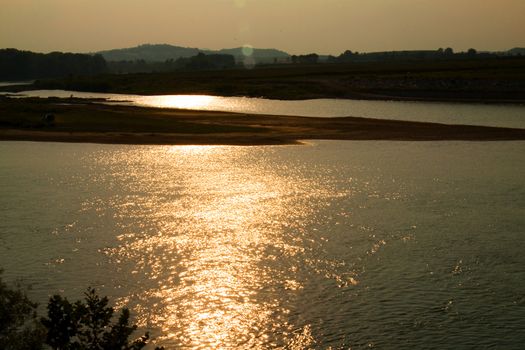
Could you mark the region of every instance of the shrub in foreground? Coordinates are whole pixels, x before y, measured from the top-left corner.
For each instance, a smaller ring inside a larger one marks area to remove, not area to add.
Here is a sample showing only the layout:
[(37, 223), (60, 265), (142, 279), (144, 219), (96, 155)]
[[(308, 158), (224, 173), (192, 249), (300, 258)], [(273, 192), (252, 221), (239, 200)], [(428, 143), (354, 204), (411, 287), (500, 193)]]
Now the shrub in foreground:
[(145, 346), (149, 337), (148, 333), (132, 341), (127, 340), (136, 329), (137, 325), (130, 325), (130, 314), (128, 309), (123, 309), (115, 323), (111, 321), (115, 310), (108, 306), (108, 298), (98, 296), (93, 288), (89, 288), (85, 295), (85, 302), (79, 301), (71, 303), (65, 298), (58, 295), (52, 296), (47, 306), (48, 316), (42, 319), (42, 324), (47, 328), (46, 344), (57, 350), (77, 349), (82, 350), (139, 350)]
[(45, 335), (45, 330), (42, 324), (38, 321), (36, 310), (37, 304), (30, 301), (23, 290), (17, 285), (13, 288), (8, 287), (0, 278), (0, 349), (12, 350), (41, 349)]
[[(130, 313), (128, 309), (122, 309), (118, 318), (114, 320), (114, 309), (108, 305), (108, 298), (98, 296), (94, 288), (89, 288), (85, 294), (85, 299), (72, 303), (57, 294), (51, 297), (47, 306), (47, 317), (38, 319), (36, 311), (37, 304), (32, 302), (18, 284), (13, 289), (6, 285), (0, 278), (0, 349), (7, 350), (33, 350), (42, 349), (45, 344), (56, 350), (139, 350), (145, 347), (149, 338), (148, 332), (134, 340), (128, 340), (138, 326), (130, 324)], [(163, 350), (163, 348), (155, 348), (155, 350)]]

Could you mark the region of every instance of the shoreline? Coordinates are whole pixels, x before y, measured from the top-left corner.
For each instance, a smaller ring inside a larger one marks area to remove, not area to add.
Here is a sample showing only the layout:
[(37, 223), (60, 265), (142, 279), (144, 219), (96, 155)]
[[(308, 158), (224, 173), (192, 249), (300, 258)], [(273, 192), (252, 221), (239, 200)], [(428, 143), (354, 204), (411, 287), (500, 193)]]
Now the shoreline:
[(464, 94), (458, 92), (442, 93), (419, 91), (405, 91), (406, 95), (397, 93), (389, 94), (385, 94), (365, 92), (349, 92), (343, 95), (331, 94), (329, 92), (323, 93), (310, 93), (293, 96), (280, 95), (279, 93), (261, 94), (243, 93), (225, 93), (219, 94), (215, 91), (206, 90), (174, 91), (165, 91), (141, 93), (134, 91), (101, 91), (57, 89), (42, 87), (36, 87), (29, 85), (14, 85), (8, 87), (15, 88), (8, 91), (0, 86), (0, 96), (4, 96), (8, 97), (22, 94), (27, 91), (49, 90), (68, 91), (82, 93), (127, 95), (152, 96), (175, 95), (208, 95), (218, 97), (235, 97), (258, 98), (271, 100), (292, 101), (301, 101), (321, 99), (376, 101), (412, 102), (445, 103), (470, 104), (495, 105), (525, 105), (525, 94), (520, 94), (524, 97), (505, 98), (492, 96), (488, 97), (478, 95)]
[(46, 142), (100, 144), (125, 145), (161, 145), (184, 146), (271, 146), (294, 145), (303, 145), (310, 141), (382, 141), (405, 142), (448, 142), (452, 141), (469, 142), (494, 142), (525, 141), (525, 136), (516, 137), (512, 136), (490, 137), (479, 136), (475, 137), (445, 137), (413, 138), (400, 136), (396, 137), (369, 137), (365, 136), (353, 137), (345, 137), (301, 136), (297, 138), (279, 137), (254, 137), (253, 135), (216, 137), (201, 137), (193, 135), (159, 134), (146, 134), (132, 133), (128, 134), (118, 133), (72, 133), (28, 132), (17, 130), (0, 130), (0, 142)]
[(121, 133), (115, 132), (101, 133), (79, 132), (59, 132), (37, 131), (30, 131), (15, 129), (0, 129), (0, 141), (54, 142), (67, 143), (82, 143), (105, 144), (130, 145), (223, 145), (246, 146), (279, 145), (298, 145), (303, 143), (297, 140), (275, 137), (259, 137), (252, 135), (217, 135), (212, 137), (184, 134), (148, 133)]
[[(379, 140), (402, 141), (500, 141), (525, 140), (525, 129), (501, 128), (484, 126), (458, 125), (351, 117), (340, 117), (336, 118), (314, 117), (284, 116), (154, 108), (103, 104), (91, 100), (53, 98), (49, 99), (29, 98), (20, 99), (3, 97), (0, 100), (0, 140), (7, 141), (74, 142), (114, 144), (191, 145), (271, 145), (300, 144), (302, 140)], [(43, 115), (53, 114), (53, 121), (43, 121)]]

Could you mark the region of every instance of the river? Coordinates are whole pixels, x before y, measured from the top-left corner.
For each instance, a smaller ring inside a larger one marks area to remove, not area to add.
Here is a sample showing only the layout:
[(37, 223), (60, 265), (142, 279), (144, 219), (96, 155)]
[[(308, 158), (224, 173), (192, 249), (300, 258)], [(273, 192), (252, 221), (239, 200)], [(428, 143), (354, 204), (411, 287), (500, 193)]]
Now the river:
[(150, 330), (158, 345), (184, 349), (278, 348), (427, 349), (521, 349), (525, 340), (525, 251), (525, 142), (419, 142), (315, 141), (303, 146), (146, 146), (13, 142), (0, 142), (0, 264), (8, 281), (19, 279), (32, 286), (30, 296), (44, 305), (49, 295), (58, 292), (72, 299), (79, 298), (88, 286), (94, 286), (119, 306), (129, 306), (141, 331)]

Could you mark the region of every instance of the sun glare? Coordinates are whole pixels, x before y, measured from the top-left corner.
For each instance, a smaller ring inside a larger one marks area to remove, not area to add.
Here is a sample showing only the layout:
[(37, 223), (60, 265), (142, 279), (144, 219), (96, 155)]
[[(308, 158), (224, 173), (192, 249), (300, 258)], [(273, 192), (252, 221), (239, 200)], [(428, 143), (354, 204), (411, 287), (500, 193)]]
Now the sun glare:
[[(253, 158), (246, 148), (230, 146), (173, 146), (154, 149), (151, 153), (141, 153), (140, 159), (148, 160), (154, 168), (150, 177), (138, 177), (134, 183), (142, 191), (152, 193), (161, 192), (138, 205), (122, 206), (120, 216), (134, 217), (133, 208), (141, 207), (140, 213), (150, 212), (151, 216), (145, 217), (144, 226), (156, 221), (157, 233), (145, 238), (139, 231), (122, 236), (119, 246), (106, 252), (113, 258), (122, 261), (149, 251), (141, 272), (148, 271), (154, 287), (138, 296), (139, 300), (157, 300), (155, 312), (146, 312), (141, 324), (161, 329), (163, 334), (156, 339), (171, 345), (197, 349), (202, 348), (225, 349), (234, 344), (243, 344), (251, 348), (264, 346), (277, 327), (284, 327), (289, 332), (293, 331), (281, 315), (286, 315), (288, 311), (272, 293), (266, 294), (274, 280), (281, 277), (269, 273), (265, 264), (268, 251), (290, 256), (296, 255), (294, 247), (276, 233), (272, 222), (284, 213), (286, 204), (282, 197), (291, 187), (275, 173), (257, 165), (258, 155)], [(293, 274), (286, 277), (286, 285), (292, 286), (290, 293), (303, 287)], [(156, 188), (159, 178), (170, 179)], [(130, 303), (125, 298), (121, 304)], [(133, 263), (133, 270), (140, 271)]]
[(169, 153), (176, 153), (182, 155), (209, 155), (216, 152), (227, 148), (227, 146), (207, 145), (178, 145), (174, 146), (170, 146)]
[(161, 108), (169, 108), (192, 109), (205, 109), (213, 103), (215, 97), (211, 96), (203, 95), (168, 95), (164, 96), (155, 96), (153, 99), (153, 104)]

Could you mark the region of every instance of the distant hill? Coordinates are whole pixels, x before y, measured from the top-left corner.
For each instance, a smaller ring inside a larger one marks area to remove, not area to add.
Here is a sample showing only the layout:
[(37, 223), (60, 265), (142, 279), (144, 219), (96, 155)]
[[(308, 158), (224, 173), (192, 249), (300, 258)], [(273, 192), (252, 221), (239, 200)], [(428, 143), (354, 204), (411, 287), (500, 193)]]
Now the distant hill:
[(194, 48), (189, 48), (169, 45), (167, 44), (158, 44), (154, 45), (150, 44), (144, 44), (136, 47), (119, 49), (115, 49), (97, 52), (97, 53), (101, 55), (108, 61), (128, 61), (143, 60), (149, 62), (154, 62), (165, 61), (169, 59), (186, 58), (197, 55), (201, 50)]
[[(234, 56), (237, 61), (241, 61), (244, 56), (242, 47), (229, 49), (215, 50), (182, 47), (165, 44), (144, 44), (136, 47), (120, 49), (116, 49), (96, 52), (101, 55), (108, 61), (130, 61), (143, 60), (147, 62), (163, 62), (170, 59), (186, 58), (194, 56), (201, 52), (208, 54), (228, 54)], [(270, 63), (277, 59), (282, 59), (290, 56), (287, 52), (274, 49), (265, 49), (253, 48), (252, 56), (257, 63)], [(252, 51), (250, 49), (244, 51)]]
[(525, 55), (525, 48), (514, 48), (509, 50), (506, 52), (510, 55)]

